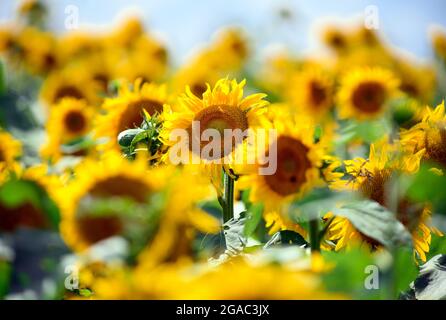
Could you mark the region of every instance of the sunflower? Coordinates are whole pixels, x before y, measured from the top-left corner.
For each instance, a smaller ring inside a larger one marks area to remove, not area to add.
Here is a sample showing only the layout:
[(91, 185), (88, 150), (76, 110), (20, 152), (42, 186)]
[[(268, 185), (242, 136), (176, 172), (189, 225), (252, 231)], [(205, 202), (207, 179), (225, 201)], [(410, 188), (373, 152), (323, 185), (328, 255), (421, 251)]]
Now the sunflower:
[(293, 223), (282, 214), (286, 207), (294, 200), (302, 197), (308, 193), (313, 187), (320, 186), (323, 182), (320, 171), (325, 150), (322, 144), (314, 142), (315, 127), (310, 120), (297, 115), (291, 116), (286, 113), (279, 114), (280, 111), (276, 111), (276, 116), (271, 126), (276, 130), (277, 138), (268, 144), (265, 154), (270, 154), (270, 150), (273, 146), (277, 148), (276, 171), (272, 174), (259, 175), (259, 168), (251, 167), (246, 170), (247, 175), (241, 176), (238, 182), (239, 188), (250, 188), (249, 200), (254, 203), (264, 203), (264, 218), (272, 232), (282, 229), (289, 229), (298, 231), (302, 234), (303, 230), (298, 225)]
[(442, 30), (435, 30), (432, 35), (432, 42), (434, 50), (437, 56), (445, 61), (446, 61), (446, 31)]
[(347, 32), (338, 26), (332, 25), (330, 26), (326, 26), (322, 31), (321, 37), (323, 42), (328, 48), (332, 50), (338, 54), (341, 54), (345, 52), (349, 49), (351, 40)]
[(140, 78), (145, 82), (160, 81), (164, 76), (167, 69), (167, 61), (168, 57), (167, 50), (159, 43), (153, 39), (147, 36), (139, 38), (132, 43), (132, 48), (124, 52), (122, 58), (116, 66), (116, 77), (125, 79), (126, 80), (132, 82)]
[(101, 36), (85, 32), (78, 31), (74, 32), (70, 32), (62, 36), (59, 40), (59, 47), (61, 58), (63, 64), (67, 64), (72, 61), (81, 58), (87, 57), (91, 54), (96, 54), (102, 51), (104, 45), (104, 41)]
[(56, 161), (63, 155), (62, 145), (83, 137), (91, 130), (93, 119), (95, 112), (94, 108), (86, 104), (85, 100), (78, 100), (70, 98), (64, 98), (56, 105), (50, 109), (50, 115), (46, 125), (46, 129), (48, 138), (48, 142), (42, 147), (41, 154), (46, 158), (51, 158)]
[(380, 68), (370, 68), (367, 67), (355, 69), (347, 73), (341, 80), (341, 86), (337, 96), (339, 107), (338, 113), (340, 118), (355, 118), (361, 120), (375, 118), (385, 112), (391, 98), (396, 94), (399, 84), (398, 80), (394, 77), (390, 71)]
[(399, 90), (409, 97), (414, 99), (421, 104), (430, 103), (434, 96), (436, 89), (436, 79), (435, 70), (429, 66), (417, 65), (411, 62), (405, 61), (399, 61), (397, 68), (397, 73), (399, 74), (400, 82)]
[(198, 97), (202, 99), (203, 94), (207, 89), (207, 84), (214, 86), (220, 78), (220, 72), (212, 67), (205, 61), (197, 61), (197, 62), (188, 64), (184, 67), (179, 70), (174, 76), (172, 80), (174, 91), (179, 94), (184, 92), (184, 88), (188, 86), (193, 94)]
[(126, 232), (125, 220), (112, 208), (107, 208), (105, 214), (97, 215), (89, 211), (91, 207), (87, 205), (91, 199), (100, 199), (109, 200), (118, 198), (129, 199), (139, 204), (145, 204), (154, 193), (159, 191), (165, 179), (163, 170), (148, 170), (145, 160), (140, 158), (131, 163), (116, 152), (107, 152), (100, 160), (86, 159), (76, 167), (74, 173), (74, 179), (64, 188), (58, 194), (57, 200), (60, 205), (62, 218), (61, 223), (61, 234), (67, 244), (76, 251), (81, 251), (98, 242), (112, 236), (121, 235)]
[(330, 74), (320, 68), (314, 67), (307, 67), (292, 77), (288, 88), (292, 103), (296, 106), (296, 108), (319, 119), (327, 115), (333, 105), (334, 81)]
[[(438, 164), (442, 167), (446, 167), (446, 150), (445, 146), (446, 142), (446, 119), (444, 101), (433, 110), (427, 106), (424, 110), (422, 121), (408, 130), (402, 130), (400, 134), (401, 144), (404, 150), (410, 154), (419, 152), (423, 152), (423, 160), (429, 160)], [(443, 172), (440, 167), (438, 172)]]
[(148, 115), (153, 116), (163, 113), (163, 106), (170, 101), (167, 91), (166, 85), (159, 85), (152, 83), (143, 83), (141, 78), (135, 81), (133, 86), (125, 82), (120, 88), (118, 95), (113, 98), (106, 99), (103, 105), (106, 114), (100, 117), (98, 121), (95, 135), (99, 138), (107, 138), (108, 140), (101, 148), (106, 150), (113, 149), (120, 150), (117, 140), (119, 133), (125, 130), (137, 127), (141, 125), (144, 119), (144, 110)]
[(15, 171), (15, 175), (10, 175), (8, 180), (0, 181), (0, 188), (10, 182), (16, 182), (27, 183), (27, 188), (22, 188), (22, 192), (29, 193), (26, 201), (18, 203), (12, 202), (8, 199), (4, 202), (0, 201), (0, 231), (12, 232), (22, 227), (41, 229), (57, 228), (56, 221), (58, 221), (58, 211), (55, 206), (56, 196), (56, 192), (61, 186), (59, 178), (48, 173), (48, 168), (43, 165), (39, 165), (25, 169), (19, 168)]
[[(369, 159), (359, 158), (344, 161), (348, 179), (343, 177), (333, 182), (330, 187), (339, 190), (355, 190), (363, 196), (376, 202), (385, 207), (389, 205), (387, 186), (400, 174), (412, 174), (418, 171), (420, 160), (423, 155), (424, 151), (409, 155), (396, 154), (397, 146), (381, 141), (378, 145), (371, 144)], [(428, 205), (421, 207), (416, 206), (408, 199), (404, 197), (398, 201), (396, 212), (396, 218), (405, 226), (412, 236), (415, 252), (421, 260), (425, 261), (431, 239), (431, 231), (438, 232), (429, 226), (431, 212)], [(381, 248), (381, 244), (377, 241), (366, 236), (356, 229), (346, 218), (336, 217), (328, 229), (328, 240), (335, 241), (337, 250), (359, 243), (373, 249)]]
[(42, 75), (45, 75), (59, 67), (60, 61), (57, 41), (52, 33), (44, 32), (32, 27), (27, 27), (19, 33), (16, 39), (16, 43), (20, 48), (25, 65), (31, 73)]
[(220, 232), (220, 224), (219, 220), (201, 209), (200, 204), (205, 200), (215, 199), (215, 192), (207, 177), (189, 167), (180, 168), (176, 167), (170, 175), (165, 187), (165, 205), (163, 206), (160, 225), (153, 239), (148, 245), (139, 255), (138, 259), (139, 263), (139, 267), (145, 269), (154, 267), (162, 263), (170, 263), (190, 258), (192, 251), (192, 244), (197, 231), (206, 234), (214, 234)]
[(319, 276), (305, 270), (296, 270), (289, 267), (276, 264), (260, 263), (253, 263), (241, 257), (237, 257), (228, 262), (215, 267), (201, 263), (193, 266), (182, 261), (175, 263), (162, 265), (156, 268), (149, 269), (135, 268), (116, 268), (107, 276), (96, 281), (92, 288), (94, 292), (93, 298), (98, 299), (186, 299), (192, 300), (196, 299), (223, 300), (260, 300), (293, 299), (305, 300), (318, 299), (345, 299), (345, 296), (326, 292), (323, 287)]
[(105, 40), (106, 45), (113, 48), (118, 47), (130, 47), (139, 37), (143, 36), (144, 32), (144, 27), (142, 22), (139, 17), (132, 16), (134, 17), (129, 17), (118, 26)]
[[(231, 136), (225, 141), (224, 130), (239, 130), (243, 132), (251, 128), (260, 127), (264, 119), (262, 115), (268, 102), (263, 100), (264, 94), (254, 94), (243, 98), (243, 88), (246, 82), (245, 80), (239, 83), (235, 80), (221, 79), (216, 84), (213, 89), (209, 86), (201, 98), (194, 95), (189, 87), (186, 88), (186, 94), (179, 99), (178, 111), (166, 112), (163, 130), (161, 134), (162, 141), (167, 145), (174, 145), (178, 141), (172, 141), (172, 131), (180, 129), (187, 133), (189, 138), (188, 145), (189, 153), (186, 162), (204, 164), (206, 169), (210, 170), (211, 178), (219, 190), (219, 177), (222, 167), (228, 170), (232, 163), (234, 152), (243, 146), (246, 137), (241, 141), (235, 141)], [(206, 143), (200, 139), (203, 131), (208, 129), (217, 130), (222, 137), (221, 142), (221, 148), (214, 154), (213, 150), (206, 155), (203, 151)], [(170, 160), (171, 156), (178, 157), (171, 149), (168, 155)], [(198, 132), (193, 131), (195, 123), (198, 123)], [(181, 161), (185, 160), (184, 154), (180, 155)], [(224, 146), (229, 145), (230, 149)], [(193, 148), (197, 144), (198, 148)]]
[(99, 104), (101, 100), (100, 94), (100, 87), (90, 76), (88, 70), (79, 69), (73, 66), (74, 67), (68, 67), (51, 73), (45, 80), (42, 86), (40, 96), (42, 101), (44, 101), (46, 105), (51, 106), (58, 103), (64, 98), (72, 98), (81, 100), (85, 100), (89, 104), (95, 106)]
[(216, 39), (211, 45), (209, 49), (202, 54), (213, 62), (213, 66), (218, 69), (225, 71), (237, 71), (242, 67), (249, 54), (249, 47), (245, 35), (238, 29), (234, 28), (230, 28), (221, 31), (217, 34)]

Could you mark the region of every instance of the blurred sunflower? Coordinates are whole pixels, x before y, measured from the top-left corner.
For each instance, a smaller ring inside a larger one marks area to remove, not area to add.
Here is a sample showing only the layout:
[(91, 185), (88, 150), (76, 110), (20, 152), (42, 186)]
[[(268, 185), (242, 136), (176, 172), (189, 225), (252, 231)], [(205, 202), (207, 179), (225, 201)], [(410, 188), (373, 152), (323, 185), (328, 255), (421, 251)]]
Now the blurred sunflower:
[(58, 200), (61, 210), (61, 235), (67, 244), (76, 251), (83, 251), (93, 244), (112, 236), (123, 235), (126, 231), (126, 222), (130, 221), (131, 217), (125, 220), (115, 208), (107, 207), (99, 214), (92, 212), (90, 203), (95, 200), (127, 199), (137, 204), (143, 204), (148, 203), (150, 196), (159, 190), (166, 179), (164, 170), (148, 170), (145, 160), (141, 158), (131, 162), (123, 158), (120, 154), (113, 152), (107, 152), (100, 160), (87, 159), (75, 168), (74, 178), (68, 185), (58, 193)]
[(150, 269), (115, 269), (114, 273), (95, 282), (93, 289), (95, 299), (196, 299), (215, 300), (264, 300), (287, 299), (305, 300), (318, 299), (341, 299), (347, 297), (337, 294), (329, 293), (325, 291), (318, 276), (309, 272), (295, 270), (275, 264), (254, 264), (239, 257), (216, 267), (208, 267), (210, 265), (198, 264), (193, 267), (189, 264), (182, 262), (164, 265)]
[(400, 91), (422, 104), (430, 103), (434, 97), (436, 89), (436, 77), (435, 70), (429, 66), (417, 66), (410, 62), (403, 61), (399, 61), (398, 66), (396, 71), (401, 79), (399, 87)]
[(152, 83), (143, 82), (141, 77), (134, 82), (133, 87), (128, 83), (122, 84), (116, 97), (106, 99), (102, 107), (106, 113), (98, 119), (95, 135), (99, 138), (106, 138), (109, 140), (100, 147), (106, 150), (113, 149), (120, 150), (117, 140), (119, 133), (127, 129), (131, 129), (140, 126), (144, 119), (144, 110), (150, 116), (160, 115), (163, 111), (163, 106), (170, 101), (167, 91), (166, 85), (159, 85)]
[(444, 61), (446, 61), (446, 32), (443, 30), (435, 30), (432, 35), (432, 44), (436, 55)]
[(355, 118), (361, 120), (375, 118), (385, 112), (390, 100), (397, 92), (399, 82), (390, 71), (380, 68), (358, 68), (347, 73), (341, 80), (341, 86), (338, 93), (337, 98), (339, 106), (338, 113), (340, 118), (344, 119), (349, 118)]
[[(376, 145), (371, 145), (369, 159), (359, 158), (344, 161), (348, 179), (342, 177), (331, 184), (334, 189), (341, 190), (355, 190), (366, 198), (373, 200), (385, 207), (389, 207), (388, 190), (389, 185), (398, 174), (412, 174), (418, 171), (420, 160), (423, 155), (424, 150), (411, 155), (396, 154), (397, 145), (390, 145), (384, 141)], [(426, 254), (429, 250), (431, 239), (431, 231), (436, 232), (438, 231), (430, 226), (430, 209), (428, 205), (420, 207), (403, 197), (397, 202), (396, 217), (408, 230), (412, 236), (415, 252), (422, 261), (426, 261)], [(329, 227), (327, 239), (336, 242), (336, 251), (359, 243), (373, 249), (381, 248), (381, 244), (358, 231), (348, 219), (341, 217), (336, 217)], [(331, 217), (330, 213), (326, 218)]]
[(282, 214), (286, 206), (296, 199), (303, 197), (314, 187), (322, 185), (323, 181), (320, 172), (325, 150), (322, 144), (314, 142), (315, 127), (310, 120), (297, 115), (291, 116), (287, 113), (278, 110), (272, 124), (272, 128), (276, 130), (277, 138), (265, 144), (267, 149), (265, 154), (271, 154), (271, 146), (277, 153), (277, 158), (270, 161), (276, 161), (277, 168), (273, 174), (259, 174), (259, 168), (265, 165), (259, 164), (245, 168), (248, 175), (241, 176), (238, 182), (238, 188), (250, 188), (249, 200), (254, 203), (264, 203), (264, 218), (272, 233), (278, 230), (287, 229), (295, 230), (302, 234), (303, 230), (296, 224), (293, 224)]
[(241, 257), (230, 262), (208, 270), (200, 275), (186, 287), (189, 289), (182, 292), (180, 290), (176, 291), (181, 295), (177, 298), (195, 299), (235, 300), (242, 299), (264, 300), (287, 299), (303, 300), (320, 299), (338, 299), (343, 298), (339, 295), (327, 293), (323, 288), (320, 280), (316, 275), (309, 272), (297, 271), (278, 265), (273, 264), (257, 265), (248, 262)]
[(129, 47), (140, 37), (144, 35), (144, 27), (141, 19), (135, 16), (131, 16), (126, 18), (105, 40), (106, 45), (110, 47)]
[(50, 158), (54, 161), (56, 161), (65, 153), (62, 149), (62, 145), (83, 137), (91, 130), (95, 112), (94, 108), (86, 104), (85, 100), (78, 100), (70, 98), (64, 98), (58, 104), (51, 108), (49, 118), (46, 124), (47, 138), (47, 143), (41, 148), (41, 155), (46, 158)]
[[(258, 93), (243, 98), (243, 90), (246, 80), (239, 83), (235, 80), (221, 79), (216, 84), (213, 89), (209, 86), (201, 98), (194, 95), (188, 86), (185, 94), (179, 100), (178, 111), (166, 112), (161, 139), (167, 145), (173, 145), (179, 141), (171, 141), (171, 134), (174, 130), (181, 129), (185, 130), (189, 136), (188, 146), (190, 153), (187, 162), (204, 164), (206, 169), (210, 169), (211, 179), (219, 191), (220, 181), (221, 168), (224, 167), (229, 172), (232, 156), (235, 150), (242, 146), (244, 141), (234, 141), (233, 137), (225, 137), (232, 140), (226, 142), (224, 135), (225, 129), (245, 131), (250, 128), (260, 127), (264, 118), (263, 114), (268, 103), (263, 99), (266, 95)], [(208, 144), (201, 140), (202, 132), (208, 129), (217, 130), (221, 136), (221, 147), (216, 153), (210, 152), (207, 156), (202, 149)], [(194, 132), (193, 122), (199, 124), (198, 132)], [(192, 147), (197, 144), (199, 151)], [(225, 148), (225, 144), (229, 145), (231, 149)]]
[(229, 28), (217, 33), (215, 41), (211, 45), (208, 51), (203, 54), (212, 62), (214, 67), (223, 71), (236, 71), (241, 68), (248, 57), (249, 51), (248, 43), (246, 37), (241, 30), (234, 28)]
[(215, 191), (207, 178), (200, 173), (193, 170), (189, 167), (181, 168), (177, 168), (168, 176), (166, 184), (165, 203), (162, 210), (160, 225), (154, 237), (147, 247), (140, 253), (138, 259), (139, 263), (139, 267), (145, 269), (154, 267), (162, 263), (172, 263), (181, 260), (191, 259), (192, 253), (192, 245), (197, 231), (206, 234), (217, 234), (220, 230), (220, 223), (218, 219), (201, 209), (200, 204), (205, 200), (215, 199)]
[(90, 105), (96, 106), (100, 103), (101, 99), (99, 95), (101, 87), (90, 77), (88, 70), (84, 69), (81, 69), (74, 67), (68, 67), (51, 73), (45, 80), (42, 86), (40, 94), (41, 99), (45, 102), (46, 105), (51, 106), (58, 103), (64, 98), (72, 98), (86, 101)]
[(401, 144), (404, 150), (410, 154), (415, 153), (423, 152), (423, 159), (432, 161), (440, 165), (441, 167), (437, 169), (437, 172), (443, 174), (442, 168), (446, 166), (446, 150), (445, 146), (446, 142), (446, 119), (444, 103), (444, 101), (433, 110), (428, 107), (425, 108), (421, 122), (415, 125), (408, 130), (402, 130), (400, 134)]
[(0, 189), (10, 184), (20, 184), (22, 195), (22, 201), (8, 197), (0, 201), (0, 231), (11, 232), (23, 227), (41, 229), (57, 229), (58, 217), (59, 212), (55, 204), (57, 191), (61, 186), (60, 179), (56, 176), (49, 174), (46, 166), (42, 165), (38, 165), (25, 169), (20, 169), (16, 170), (14, 175), (10, 175), (8, 180), (0, 181)]
[(78, 59), (87, 57), (91, 54), (93, 55), (101, 52), (104, 46), (104, 40), (98, 35), (93, 34), (90, 32), (85, 32), (77, 31), (75, 32), (70, 32), (66, 34), (59, 38), (59, 49), (61, 57), (63, 64), (67, 64)]
[(350, 45), (350, 40), (349, 36), (346, 31), (342, 28), (338, 26), (334, 25), (329, 25), (324, 27), (322, 31), (321, 36), (322, 41), (327, 47), (335, 52), (335, 53), (340, 54), (345, 53), (349, 49)]
[(304, 69), (291, 78), (290, 85), (288, 89), (291, 100), (298, 110), (301, 110), (317, 119), (324, 118), (331, 109), (333, 105), (334, 82), (332, 76), (327, 72), (317, 67), (310, 67), (304, 68)]
[(197, 61), (196, 63), (188, 64), (184, 67), (179, 70), (174, 76), (172, 80), (174, 91), (179, 94), (184, 92), (184, 88), (188, 86), (193, 94), (197, 97), (202, 98), (203, 94), (207, 89), (207, 84), (214, 86), (220, 78), (220, 73), (209, 65), (206, 61)]

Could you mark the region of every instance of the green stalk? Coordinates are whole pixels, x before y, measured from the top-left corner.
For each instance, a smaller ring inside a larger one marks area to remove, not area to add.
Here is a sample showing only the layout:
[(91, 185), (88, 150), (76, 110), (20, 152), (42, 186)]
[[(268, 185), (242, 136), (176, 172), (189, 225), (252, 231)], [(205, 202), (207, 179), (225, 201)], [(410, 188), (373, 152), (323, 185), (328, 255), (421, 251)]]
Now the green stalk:
[(318, 219), (313, 219), (309, 221), (309, 232), (311, 251), (314, 252), (320, 252), (320, 246), (319, 227), (319, 223)]
[(224, 170), (223, 169), (224, 189), (224, 190), (222, 198), (223, 218), (223, 222), (225, 223), (234, 217), (234, 179)]

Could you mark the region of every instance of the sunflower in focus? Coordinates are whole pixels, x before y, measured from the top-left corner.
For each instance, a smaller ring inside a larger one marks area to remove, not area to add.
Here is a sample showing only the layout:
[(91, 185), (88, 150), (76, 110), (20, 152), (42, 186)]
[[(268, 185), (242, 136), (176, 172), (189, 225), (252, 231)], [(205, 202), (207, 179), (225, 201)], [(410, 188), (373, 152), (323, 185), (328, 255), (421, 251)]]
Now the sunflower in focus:
[[(222, 166), (228, 173), (231, 166), (234, 153), (237, 149), (242, 148), (247, 137), (243, 137), (242, 141), (234, 141), (233, 137), (225, 137), (224, 130), (238, 130), (243, 132), (251, 128), (260, 127), (264, 119), (263, 115), (268, 102), (262, 99), (266, 96), (260, 93), (251, 95), (243, 98), (243, 90), (246, 80), (239, 83), (235, 80), (221, 79), (215, 84), (214, 88), (208, 87), (202, 98), (196, 97), (188, 86), (185, 93), (179, 100), (178, 111), (166, 112), (164, 116), (165, 120), (161, 138), (166, 145), (175, 145), (178, 141), (173, 141), (172, 131), (180, 129), (184, 130), (188, 136), (187, 143), (188, 155), (179, 155), (182, 162), (204, 164), (206, 169), (210, 169), (211, 178), (219, 190), (219, 183)], [(203, 132), (208, 129), (217, 130), (221, 138), (221, 147), (217, 150), (210, 150), (207, 154), (203, 151), (207, 143), (201, 139)]]
[(421, 121), (408, 130), (402, 130), (400, 134), (401, 144), (406, 152), (413, 153), (423, 152), (423, 160), (428, 160), (439, 164), (441, 168), (436, 169), (438, 173), (443, 174), (442, 166), (446, 168), (446, 119), (444, 103), (444, 101), (434, 109), (427, 107), (424, 110), (423, 117)]
[(111, 207), (107, 207), (99, 214), (92, 211), (91, 203), (97, 201), (110, 201), (114, 199), (126, 199), (135, 204), (145, 204), (150, 202), (150, 196), (159, 191), (166, 179), (164, 170), (148, 170), (145, 160), (140, 158), (130, 163), (119, 154), (114, 152), (108, 152), (98, 160), (86, 159), (75, 168), (73, 180), (59, 192), (57, 197), (61, 210), (61, 234), (66, 243), (73, 249), (79, 252), (100, 241), (113, 236), (122, 235), (128, 232), (126, 223), (132, 222), (132, 217), (123, 218), (120, 211)]
[(46, 78), (42, 86), (40, 94), (41, 100), (45, 102), (46, 105), (51, 106), (60, 102), (64, 98), (70, 98), (84, 100), (90, 105), (96, 106), (100, 103), (101, 99), (99, 95), (101, 88), (89, 75), (88, 70), (72, 67), (68, 67), (61, 70), (53, 72)]
[(386, 111), (390, 100), (398, 92), (399, 82), (390, 71), (380, 68), (372, 68), (366, 67), (364, 68), (359, 68), (347, 73), (341, 80), (341, 86), (338, 93), (337, 98), (339, 106), (338, 113), (340, 118), (344, 119), (349, 118), (354, 118), (362, 120), (375, 118), (382, 114)]
[(64, 154), (63, 145), (86, 136), (91, 130), (95, 112), (94, 108), (86, 104), (85, 100), (78, 100), (70, 98), (64, 98), (56, 105), (50, 109), (50, 115), (46, 125), (48, 140), (45, 146), (42, 147), (41, 154), (46, 158), (50, 158), (54, 161), (56, 161)]
[(249, 199), (252, 203), (264, 203), (264, 218), (272, 233), (276, 231), (285, 229), (297, 231), (302, 234), (303, 230), (298, 225), (291, 222), (283, 212), (293, 200), (301, 198), (314, 188), (323, 184), (320, 172), (325, 149), (321, 143), (314, 143), (314, 137), (315, 127), (309, 119), (296, 115), (292, 116), (277, 109), (275, 118), (272, 123), (272, 128), (276, 130), (277, 137), (272, 141), (265, 143), (266, 147), (265, 154), (277, 154), (277, 158), (270, 161), (276, 161), (276, 169), (274, 173), (260, 174), (260, 170), (264, 165), (248, 166), (246, 171), (248, 175), (241, 176), (238, 182), (238, 188), (250, 188)]
[(331, 109), (333, 105), (334, 82), (332, 77), (326, 72), (320, 68), (314, 67), (307, 67), (292, 77), (290, 82), (289, 93), (291, 100), (298, 110), (301, 110), (317, 119), (324, 118)]
[[(396, 152), (397, 146), (382, 141), (376, 145), (371, 145), (369, 159), (359, 158), (344, 161), (346, 175), (331, 184), (331, 187), (337, 190), (354, 190), (366, 198), (375, 201), (385, 207), (389, 207), (389, 184), (400, 174), (412, 174), (417, 172), (424, 150), (410, 155), (403, 155)], [(396, 211), (396, 217), (407, 229), (411, 233), (415, 252), (422, 261), (426, 261), (426, 254), (429, 250), (431, 239), (431, 232), (439, 232), (435, 229), (430, 227), (431, 210), (427, 204), (420, 208), (403, 196), (398, 202)], [(374, 250), (383, 246), (377, 241), (359, 232), (348, 219), (341, 217), (335, 217), (329, 228), (327, 239), (336, 242), (336, 250), (359, 244)], [(326, 218), (331, 217), (330, 213)]]
[(142, 82), (142, 79), (137, 79), (133, 85), (126, 83), (122, 84), (116, 97), (106, 99), (102, 107), (106, 113), (98, 119), (95, 135), (99, 138), (108, 138), (107, 142), (100, 147), (105, 150), (111, 149), (120, 150), (117, 140), (119, 133), (127, 129), (131, 129), (140, 126), (144, 120), (144, 111), (150, 116), (154, 116), (162, 114), (164, 104), (169, 103), (170, 99), (167, 92), (167, 87), (164, 85), (159, 85), (152, 83)]

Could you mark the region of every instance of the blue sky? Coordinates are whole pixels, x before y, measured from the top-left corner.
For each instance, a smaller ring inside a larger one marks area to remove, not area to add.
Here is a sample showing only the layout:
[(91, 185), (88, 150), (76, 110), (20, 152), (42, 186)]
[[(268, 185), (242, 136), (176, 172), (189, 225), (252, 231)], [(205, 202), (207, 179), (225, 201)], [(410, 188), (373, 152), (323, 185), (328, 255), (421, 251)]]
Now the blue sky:
[[(317, 50), (318, 44), (314, 31), (315, 25), (320, 24), (321, 19), (335, 19), (345, 21), (360, 17), (368, 5), (375, 5), (379, 10), (380, 30), (392, 44), (418, 56), (429, 57), (431, 53), (429, 45), (428, 30), (431, 25), (440, 25), (446, 28), (446, 0), (414, 0), (410, 1), (398, 0), (389, 1), (381, 0), (370, 1), (362, 0), (314, 0), (310, 1), (288, 0), (195, 0), (187, 1), (165, 0), (47, 0), (51, 8), (51, 27), (60, 32), (64, 32), (65, 10), (66, 5), (75, 5), (79, 7), (79, 19), (81, 27), (90, 28), (100, 27), (105, 28), (112, 25), (128, 12), (136, 13), (144, 18), (147, 26), (165, 40), (176, 61), (182, 61), (189, 55), (196, 45), (207, 41), (216, 30), (225, 25), (238, 25), (245, 28), (256, 45), (260, 48), (279, 43), (286, 43), (288, 47), (298, 52), (307, 49)], [(18, 0), (0, 0), (0, 21), (8, 21), (14, 14), (14, 9), (17, 5)], [(282, 8), (289, 8), (295, 17), (291, 23), (279, 19), (278, 11)]]

